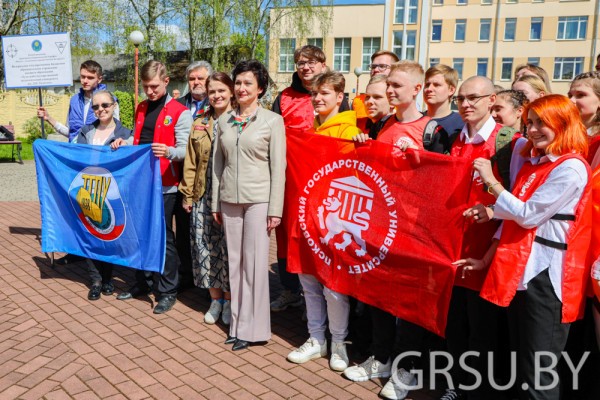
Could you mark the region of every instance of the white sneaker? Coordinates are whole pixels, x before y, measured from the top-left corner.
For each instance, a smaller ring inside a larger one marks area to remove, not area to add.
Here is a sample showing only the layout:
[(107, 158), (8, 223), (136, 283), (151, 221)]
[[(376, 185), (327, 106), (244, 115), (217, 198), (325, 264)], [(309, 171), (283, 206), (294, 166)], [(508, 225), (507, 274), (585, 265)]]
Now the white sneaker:
[(335, 371), (343, 371), (347, 369), (349, 364), (349, 361), (346, 349), (346, 345), (345, 342), (332, 342), (331, 347), (331, 356), (329, 364), (331, 369)]
[(310, 360), (319, 358), (327, 356), (327, 347), (326, 343), (320, 344), (317, 339), (309, 338), (306, 342), (297, 349), (289, 353), (287, 357), (288, 360), (295, 363), (300, 364), (304, 363)]
[(229, 300), (225, 300), (224, 305), (223, 303), (221, 318), (224, 324), (226, 325), (230, 325), (231, 319), (231, 301)]
[(209, 310), (206, 313), (204, 317), (204, 322), (208, 324), (215, 324), (219, 318), (220, 315), (222, 310), (222, 304), (218, 301), (220, 300), (215, 300), (213, 299), (210, 306)]
[(303, 297), (299, 294), (295, 294), (288, 290), (283, 290), (278, 298), (272, 302), (270, 304), (271, 311), (276, 312), (283, 311), (289, 307), (297, 307), (303, 304)]
[(352, 381), (359, 382), (367, 381), (376, 378), (387, 378), (391, 376), (391, 360), (390, 358), (386, 364), (383, 364), (371, 356), (364, 362), (362, 364), (350, 367), (344, 370), (343, 375)]
[(387, 399), (396, 400), (401, 400), (405, 399), (409, 392), (408, 387), (416, 385), (416, 376), (402, 368), (399, 368), (389, 381), (385, 385), (380, 392), (381, 396)]

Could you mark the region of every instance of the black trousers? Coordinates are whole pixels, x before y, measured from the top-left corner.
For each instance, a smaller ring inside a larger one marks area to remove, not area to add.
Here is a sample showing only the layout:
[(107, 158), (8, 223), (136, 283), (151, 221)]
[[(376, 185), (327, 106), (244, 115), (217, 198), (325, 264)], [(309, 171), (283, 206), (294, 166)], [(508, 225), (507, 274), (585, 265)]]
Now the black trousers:
[(105, 284), (111, 282), (112, 278), (113, 268), (114, 264), (97, 260), (89, 260), (88, 268), (92, 285), (96, 285)]
[(190, 222), (191, 215), (185, 211), (181, 205), (182, 204), (183, 196), (181, 192), (177, 192), (175, 203), (175, 218), (176, 230), (175, 235), (176, 245), (180, 261), (179, 272), (179, 280), (183, 286), (193, 286), (194, 279), (193, 275), (191, 255), (191, 245)]
[(163, 194), (166, 234), (166, 252), (164, 269), (163, 274), (154, 273), (146, 271), (136, 270), (136, 276), (137, 284), (142, 288), (152, 288), (158, 296), (165, 295), (174, 295), (177, 293), (179, 269), (180, 262), (175, 241), (175, 236), (173, 230), (173, 217), (175, 212), (177, 193)]
[[(534, 387), (537, 374), (541, 387), (550, 385), (554, 380), (553, 374), (540, 369), (536, 370), (536, 352), (548, 352), (553, 354), (559, 361), (561, 357), (561, 353), (565, 348), (569, 332), (570, 324), (561, 323), (562, 313), (562, 303), (555, 295), (547, 269), (529, 282), (526, 291), (518, 291), (508, 308), (508, 318), (510, 331), (511, 345), (517, 353), (517, 384), (519, 399), (550, 400), (558, 400), (560, 396), (560, 388), (557, 381), (553, 388), (542, 390)], [(552, 360), (546, 356), (541, 356), (539, 360), (539, 367), (546, 369), (552, 364)], [(526, 391), (521, 389), (524, 384), (528, 387)], [(556, 373), (557, 367), (552, 369)]]
[(478, 292), (464, 287), (454, 286), (451, 299), (446, 330), (447, 348), (453, 360), (453, 366), (450, 372), (456, 389), (460, 384), (470, 386), (475, 383), (475, 376), (461, 368), (459, 361), (461, 356), (468, 351), (475, 351), (479, 353), (478, 357), (473, 356), (465, 358), (465, 365), (481, 373), (482, 381), (478, 388), (468, 391), (468, 398), (488, 400), (500, 397), (500, 393), (493, 391), (488, 378), (488, 352), (493, 352), (494, 358), (498, 357), (498, 331), (501, 311), (499, 307), (481, 298)]

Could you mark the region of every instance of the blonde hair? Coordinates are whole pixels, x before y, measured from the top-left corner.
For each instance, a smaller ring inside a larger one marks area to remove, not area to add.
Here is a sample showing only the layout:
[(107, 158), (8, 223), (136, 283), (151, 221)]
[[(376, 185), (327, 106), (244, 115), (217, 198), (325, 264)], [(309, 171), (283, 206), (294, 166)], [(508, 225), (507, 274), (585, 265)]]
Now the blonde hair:
[(459, 79), (457, 71), (451, 67), (447, 65), (442, 64), (438, 64), (431, 67), (425, 72), (425, 80), (426, 80), (433, 76), (438, 75), (443, 75), (445, 81), (447, 85), (456, 88), (458, 87), (458, 81)]
[(543, 91), (546, 94), (551, 94), (545, 83), (542, 79), (536, 76), (530, 75), (524, 75), (514, 81), (512, 85), (518, 82), (523, 82), (527, 84), (538, 94)]
[(546, 93), (549, 94), (551, 93), (551, 86), (549, 77), (547, 73), (543, 68), (536, 65), (530, 64), (523, 64), (516, 67), (515, 72), (515, 76), (521, 70), (525, 69), (531, 72), (541, 79), (542, 79), (547, 89)]
[(158, 75), (161, 80), (168, 76), (166, 66), (162, 62), (154, 60), (150, 60), (142, 66), (140, 73), (141, 81), (150, 81)]
[(390, 75), (395, 72), (404, 72), (414, 78), (414, 83), (418, 84), (422, 84), (424, 80), (425, 76), (425, 72), (422, 66), (418, 63), (414, 61), (406, 60), (402, 60), (398, 62), (391, 65), (390, 71)]
[(388, 82), (387, 81), (387, 75), (381, 74), (376, 74), (371, 77), (367, 85), (368, 86), (374, 84), (383, 82), (384, 83)]

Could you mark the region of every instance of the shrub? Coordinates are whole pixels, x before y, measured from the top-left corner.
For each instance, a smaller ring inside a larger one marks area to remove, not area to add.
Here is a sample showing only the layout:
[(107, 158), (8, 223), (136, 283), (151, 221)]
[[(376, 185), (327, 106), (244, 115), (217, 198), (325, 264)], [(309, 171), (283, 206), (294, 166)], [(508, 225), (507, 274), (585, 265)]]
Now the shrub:
[[(41, 131), (41, 127), (40, 118), (36, 117), (32, 117), (26, 121), (23, 127), (23, 132), (27, 135), (26, 140), (27, 143), (31, 144), (37, 139), (42, 137)], [(46, 137), (49, 134), (54, 133), (53, 127), (46, 120), (44, 123)]]
[(119, 91), (115, 91), (114, 94), (117, 97), (119, 105), (119, 117), (122, 124), (129, 129), (133, 129), (134, 107), (134, 102), (133, 95), (127, 92)]

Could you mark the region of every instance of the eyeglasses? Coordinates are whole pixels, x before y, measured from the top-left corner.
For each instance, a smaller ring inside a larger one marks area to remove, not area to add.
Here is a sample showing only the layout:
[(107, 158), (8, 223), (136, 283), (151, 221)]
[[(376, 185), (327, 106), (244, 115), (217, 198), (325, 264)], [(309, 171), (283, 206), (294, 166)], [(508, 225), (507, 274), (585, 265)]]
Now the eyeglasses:
[(113, 105), (115, 104), (113, 103), (103, 103), (99, 104), (95, 104), (91, 106), (92, 110), (95, 111), (99, 110), (100, 108), (105, 109), (107, 109)]
[(478, 103), (480, 99), (491, 96), (493, 94), (486, 94), (488, 95), (484, 95), (476, 96), (478, 95), (462, 96), (457, 96), (453, 98), (453, 100), (454, 104), (459, 105), (466, 101), (468, 105), (474, 106)]
[(384, 71), (391, 68), (391, 66), (387, 64), (370, 64), (369, 68), (372, 70), (379, 70)]
[(298, 62), (295, 64), (297, 68), (297, 69), (301, 69), (307, 66), (311, 69), (312, 69), (317, 65), (318, 61), (312, 60), (308, 61), (302, 61)]

